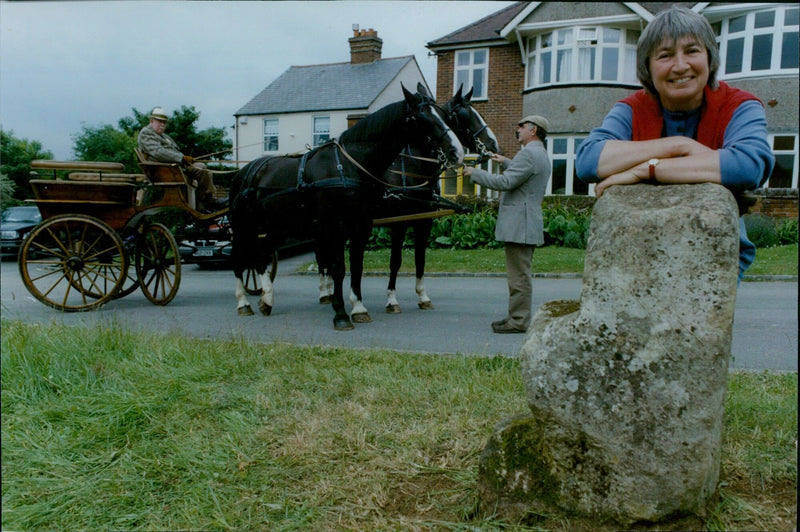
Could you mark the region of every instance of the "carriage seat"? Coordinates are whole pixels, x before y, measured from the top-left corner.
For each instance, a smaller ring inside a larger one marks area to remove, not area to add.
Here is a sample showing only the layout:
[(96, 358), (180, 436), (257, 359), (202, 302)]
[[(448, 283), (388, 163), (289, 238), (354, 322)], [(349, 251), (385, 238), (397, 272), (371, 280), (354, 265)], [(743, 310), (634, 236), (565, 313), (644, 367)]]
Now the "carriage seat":
[(134, 149), (139, 165), (147, 179), (156, 186), (168, 187), (173, 186), (179, 186), (186, 187), (187, 196), (186, 198), (187, 202), (192, 209), (196, 208), (196, 189), (198, 184), (189, 180), (178, 163), (167, 163), (148, 160), (138, 147)]
[(72, 172), (67, 175), (68, 180), (77, 181), (103, 181), (124, 183), (139, 184), (146, 182), (147, 180), (144, 174), (105, 173), (83, 172)]

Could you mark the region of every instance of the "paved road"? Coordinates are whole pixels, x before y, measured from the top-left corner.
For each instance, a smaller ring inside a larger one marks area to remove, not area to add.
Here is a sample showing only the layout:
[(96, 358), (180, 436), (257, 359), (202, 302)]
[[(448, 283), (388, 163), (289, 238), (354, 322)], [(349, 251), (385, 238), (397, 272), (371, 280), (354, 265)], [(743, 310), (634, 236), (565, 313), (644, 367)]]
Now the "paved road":
[[(297, 263), (312, 260), (306, 255), (280, 262), (276, 286), (275, 308), (271, 316), (238, 317), (235, 309), (234, 280), (231, 271), (202, 271), (196, 266), (185, 266), (179, 294), (167, 307), (154, 306), (139, 292), (112, 302), (97, 311), (85, 313), (62, 313), (49, 308), (32, 298), (23, 285), (14, 262), (3, 262), (0, 274), (3, 318), (47, 323), (54, 322), (72, 325), (116, 324), (136, 329), (211, 338), (244, 338), (261, 342), (275, 341), (354, 348), (384, 348), (402, 351), (453, 354), (517, 356), (525, 335), (499, 335), (491, 333), (489, 323), (504, 314), (506, 305), (506, 282), (504, 277), (430, 277), (426, 284), (436, 309), (432, 311), (417, 310), (413, 277), (401, 277), (398, 281), (398, 299), (403, 309), (403, 314), (389, 315), (384, 312), (386, 277), (366, 277), (363, 283), (364, 299), (374, 321), (347, 332), (333, 331), (331, 306), (317, 304), (317, 277), (313, 275), (290, 275)], [(797, 371), (798, 345), (798, 285), (794, 282), (742, 282), (737, 299), (732, 352), (732, 367), (739, 369)], [(533, 306), (555, 299), (579, 299), (581, 279), (555, 279), (535, 278)], [(256, 297), (251, 297), (251, 304), (255, 307)]]

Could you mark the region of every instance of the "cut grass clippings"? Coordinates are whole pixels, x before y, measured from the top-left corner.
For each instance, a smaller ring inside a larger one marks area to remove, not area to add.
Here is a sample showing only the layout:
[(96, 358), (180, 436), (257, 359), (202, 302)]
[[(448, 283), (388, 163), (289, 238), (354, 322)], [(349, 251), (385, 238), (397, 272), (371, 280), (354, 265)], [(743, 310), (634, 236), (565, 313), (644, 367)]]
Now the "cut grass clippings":
[[(90, 330), (2, 321), (2, 464), (3, 530), (19, 530), (598, 530), (592, 522), (565, 515), (539, 517), (535, 525), (510, 524), (475, 512), (478, 458), (495, 424), (527, 409), (518, 360), (500, 357), (480, 358), (219, 341), (131, 333), (112, 324)], [(729, 381), (718, 507), (701, 523), (709, 530), (791, 530), (796, 521), (797, 374), (734, 373)]]

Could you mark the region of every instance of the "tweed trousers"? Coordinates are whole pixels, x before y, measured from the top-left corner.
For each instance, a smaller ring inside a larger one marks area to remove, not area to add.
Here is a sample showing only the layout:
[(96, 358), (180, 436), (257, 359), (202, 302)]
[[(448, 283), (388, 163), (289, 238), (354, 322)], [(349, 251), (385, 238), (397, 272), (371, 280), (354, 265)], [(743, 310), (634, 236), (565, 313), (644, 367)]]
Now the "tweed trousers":
[(509, 298), (507, 319), (509, 325), (526, 330), (530, 324), (532, 316), (532, 277), (531, 273), (533, 252), (536, 246), (509, 242), (504, 244)]

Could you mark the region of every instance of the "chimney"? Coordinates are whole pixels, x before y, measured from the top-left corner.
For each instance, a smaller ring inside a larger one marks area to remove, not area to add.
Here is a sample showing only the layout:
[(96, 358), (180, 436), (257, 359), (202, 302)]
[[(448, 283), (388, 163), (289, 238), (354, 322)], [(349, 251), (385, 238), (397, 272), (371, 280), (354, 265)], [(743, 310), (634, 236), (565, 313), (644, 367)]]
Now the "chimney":
[(354, 36), (349, 39), (351, 58), (351, 64), (370, 63), (381, 59), (382, 43), (383, 41), (377, 36), (377, 32), (371, 28), (367, 30), (359, 30), (357, 25), (353, 25), (353, 30)]

